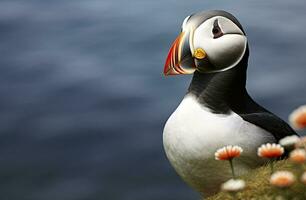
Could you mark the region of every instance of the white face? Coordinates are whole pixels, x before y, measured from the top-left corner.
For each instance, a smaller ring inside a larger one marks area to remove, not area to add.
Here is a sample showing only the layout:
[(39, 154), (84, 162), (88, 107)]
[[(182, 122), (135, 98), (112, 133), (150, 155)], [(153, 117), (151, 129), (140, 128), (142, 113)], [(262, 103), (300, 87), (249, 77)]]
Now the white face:
[[(247, 38), (239, 27), (234, 23), (230, 20), (224, 17), (220, 16), (216, 16), (207, 20), (194, 30), (193, 37), (190, 37), (190, 49), (193, 53), (195, 49), (200, 48), (206, 52), (209, 62), (215, 66), (217, 71), (223, 71), (231, 68), (238, 64), (243, 57), (247, 47)], [(186, 29), (191, 28), (192, 24), (185, 24), (189, 17), (184, 20), (183, 26), (183, 30)]]

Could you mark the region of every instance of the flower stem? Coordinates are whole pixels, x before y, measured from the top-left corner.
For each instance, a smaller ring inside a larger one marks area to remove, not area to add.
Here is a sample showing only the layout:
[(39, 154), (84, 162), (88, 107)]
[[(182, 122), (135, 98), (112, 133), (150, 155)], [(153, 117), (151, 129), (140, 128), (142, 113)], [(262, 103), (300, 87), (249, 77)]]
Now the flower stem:
[(301, 177), (302, 176), (304, 171), (305, 171), (303, 164), (299, 164), (296, 166), (298, 169), (298, 176)]
[(270, 164), (271, 173), (272, 175), (274, 171), (274, 167), (273, 163), (274, 165), (273, 160), (270, 160), (269, 164)]
[(237, 196), (236, 192), (231, 192), (230, 194), (233, 200), (237, 200)]
[(285, 199), (288, 200), (290, 199), (290, 192), (286, 187), (283, 192), (284, 192)]
[(233, 179), (236, 179), (235, 172), (234, 173), (234, 168), (232, 159), (229, 160), (232, 173), (233, 177)]

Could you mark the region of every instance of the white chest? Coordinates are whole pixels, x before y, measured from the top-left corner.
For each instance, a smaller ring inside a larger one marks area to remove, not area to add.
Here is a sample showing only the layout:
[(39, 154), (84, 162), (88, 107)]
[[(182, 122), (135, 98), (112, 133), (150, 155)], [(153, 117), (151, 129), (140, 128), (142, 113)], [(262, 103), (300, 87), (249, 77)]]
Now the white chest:
[(257, 147), (266, 142), (273, 142), (274, 138), (271, 134), (260, 128), (243, 120), (240, 116), (233, 112), (228, 115), (218, 114), (211, 113), (208, 109), (199, 104), (194, 97), (190, 95), (185, 97), (179, 106), (166, 123), (163, 134), (164, 147), (168, 158), (173, 166), (183, 179), (197, 189), (208, 187), (206, 184), (213, 184), (214, 180), (218, 184), (229, 176), (229, 170), (227, 165), (221, 161), (215, 161), (214, 154), (217, 149), (227, 145), (240, 145), (244, 150), (242, 158), (235, 163), (242, 173), (252, 167), (252, 165), (258, 165), (261, 161), (257, 158), (256, 151)]

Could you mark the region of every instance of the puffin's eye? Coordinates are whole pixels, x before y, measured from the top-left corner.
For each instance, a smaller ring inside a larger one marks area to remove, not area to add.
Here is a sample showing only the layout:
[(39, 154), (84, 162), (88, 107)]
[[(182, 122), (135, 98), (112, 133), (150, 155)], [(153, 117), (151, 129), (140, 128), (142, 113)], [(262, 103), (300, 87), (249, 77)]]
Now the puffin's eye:
[(212, 29), (212, 33), (215, 35), (221, 32), (220, 28), (219, 27), (215, 27)]
[(214, 39), (217, 38), (221, 37), (223, 34), (218, 24), (218, 20), (215, 20), (213, 29), (212, 30), (213, 36), (214, 34)]

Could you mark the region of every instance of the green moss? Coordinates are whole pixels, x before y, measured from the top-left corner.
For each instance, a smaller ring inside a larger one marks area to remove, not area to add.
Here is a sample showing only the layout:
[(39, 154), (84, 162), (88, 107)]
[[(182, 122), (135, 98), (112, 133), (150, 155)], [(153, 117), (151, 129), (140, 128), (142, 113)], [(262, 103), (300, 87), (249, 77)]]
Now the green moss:
[[(242, 200), (268, 200), (272, 199), (295, 200), (306, 200), (306, 186), (299, 182), (302, 171), (301, 167), (295, 165), (286, 160), (282, 160), (284, 161), (279, 161), (275, 163), (275, 171), (280, 170), (287, 170), (292, 172), (296, 175), (297, 179), (295, 184), (291, 188), (284, 190), (275, 188), (269, 184), (270, 172), (270, 166), (264, 166), (253, 171), (239, 178), (240, 178), (246, 181), (247, 186), (244, 191), (237, 193), (235, 200), (239, 199)], [(223, 200), (232, 199), (234, 198), (225, 192), (221, 192), (207, 199), (208, 200)], [(282, 196), (282, 198), (277, 196)]]

